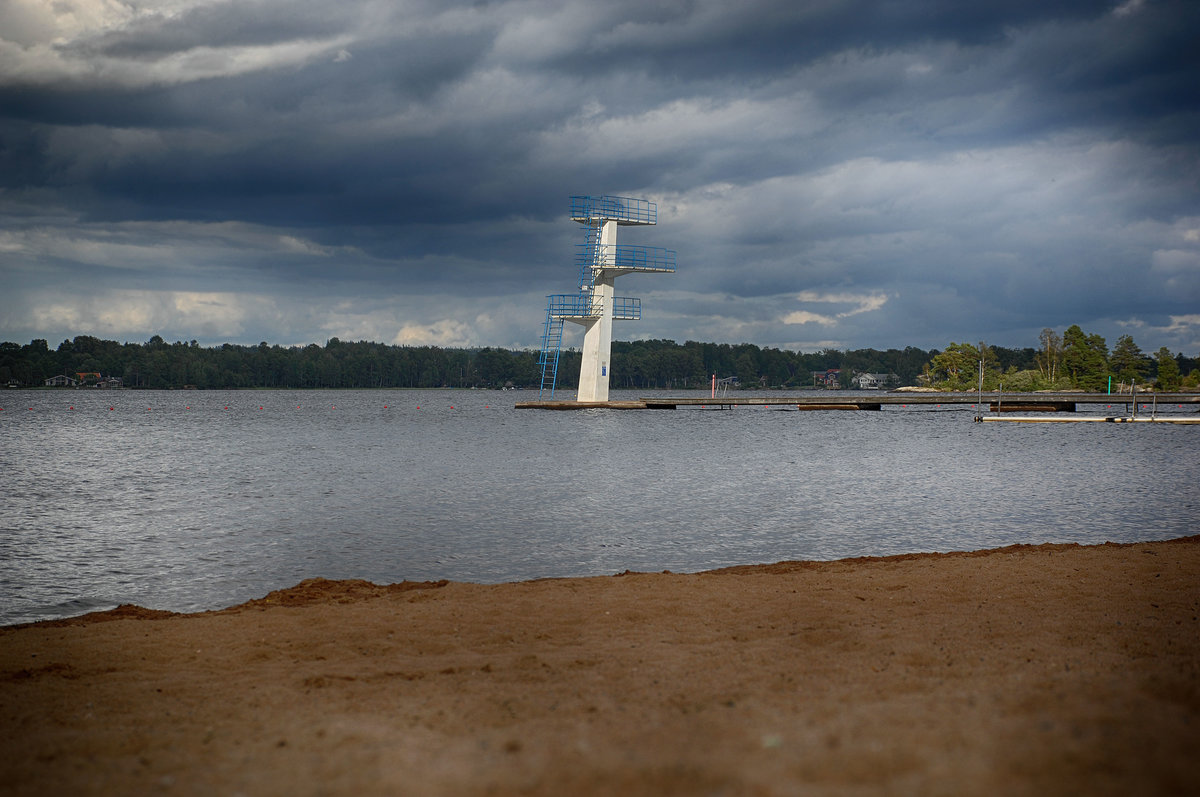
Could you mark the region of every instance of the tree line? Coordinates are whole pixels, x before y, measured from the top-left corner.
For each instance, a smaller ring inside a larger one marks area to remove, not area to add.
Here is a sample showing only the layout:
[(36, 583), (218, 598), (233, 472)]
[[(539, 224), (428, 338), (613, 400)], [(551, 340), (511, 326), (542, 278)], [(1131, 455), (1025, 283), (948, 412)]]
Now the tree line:
[[(38, 386), (54, 376), (85, 374), (119, 378), (125, 387), (158, 389), (299, 388), (537, 388), (542, 380), (537, 351), (485, 347), (474, 349), (392, 345), (331, 339), (323, 345), (288, 347), (267, 344), (202, 347), (196, 341), (168, 343), (158, 335), (141, 344), (78, 336), (53, 348), (42, 338), (26, 344), (0, 343), (0, 384)], [(696, 389), (708, 387), (712, 376), (737, 378), (740, 388), (812, 388), (831, 374), (840, 387), (849, 387), (855, 373), (887, 374), (894, 385), (929, 384), (949, 389), (974, 387), (981, 355), (984, 359), (989, 379), (1023, 379), (1031, 386), (1073, 386), (1099, 389), (1099, 379), (1114, 367), (1143, 379), (1164, 374), (1170, 367), (1120, 343), (1110, 355), (1102, 339), (1084, 335), (1080, 344), (1073, 328), (1044, 342), (1042, 348), (1013, 349), (953, 343), (944, 351), (913, 348), (837, 350), (804, 353), (746, 344), (727, 344), (655, 340), (612, 343), (612, 387), (635, 389)], [(559, 388), (573, 389), (581, 358), (577, 349), (563, 350), (558, 369)], [(1178, 372), (1195, 375), (1198, 360), (1177, 356), (1172, 360)], [(1014, 381), (1005, 382), (1006, 389), (1020, 390)]]
[(984, 390), (1004, 389), (1019, 392), (1042, 390), (1083, 390), (1096, 392), (1150, 385), (1160, 390), (1171, 391), (1200, 386), (1200, 358), (1188, 358), (1162, 347), (1152, 356), (1145, 354), (1130, 335), (1122, 335), (1110, 351), (1104, 338), (1096, 333), (1086, 333), (1077, 325), (1071, 325), (1061, 335), (1049, 328), (1043, 329), (1037, 349), (1025, 349), (1021, 362), (1012, 361), (1006, 350), (984, 344), (952, 343), (944, 351), (935, 353), (921, 376), (924, 383), (946, 390), (971, 390), (979, 385), (981, 364)]

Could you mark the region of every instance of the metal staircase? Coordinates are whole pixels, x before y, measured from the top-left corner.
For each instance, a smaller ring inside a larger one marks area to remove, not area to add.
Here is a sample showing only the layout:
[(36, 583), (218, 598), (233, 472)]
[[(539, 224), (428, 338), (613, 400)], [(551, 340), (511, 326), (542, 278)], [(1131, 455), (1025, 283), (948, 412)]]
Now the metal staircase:
[(542, 370), (539, 399), (543, 394), (549, 384), (551, 397), (554, 392), (560, 355), (564, 321), (562, 317), (554, 315), (553, 297), (551, 297), (543, 328), (541, 351), (538, 362)]

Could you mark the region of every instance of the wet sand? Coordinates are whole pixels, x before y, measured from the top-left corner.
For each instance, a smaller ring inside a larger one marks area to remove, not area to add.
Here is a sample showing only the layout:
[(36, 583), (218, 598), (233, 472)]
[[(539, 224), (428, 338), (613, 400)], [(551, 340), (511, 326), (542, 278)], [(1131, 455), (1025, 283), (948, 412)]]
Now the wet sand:
[(1186, 794), (1200, 786), (1200, 536), (1165, 542), (1084, 547), (1069, 545), (1018, 546), (983, 552), (752, 566), (698, 574), (637, 574), (492, 585), (310, 581), (225, 611), (179, 616), (129, 607), (69, 620), (0, 629), (0, 794), (609, 794), (920, 795)]

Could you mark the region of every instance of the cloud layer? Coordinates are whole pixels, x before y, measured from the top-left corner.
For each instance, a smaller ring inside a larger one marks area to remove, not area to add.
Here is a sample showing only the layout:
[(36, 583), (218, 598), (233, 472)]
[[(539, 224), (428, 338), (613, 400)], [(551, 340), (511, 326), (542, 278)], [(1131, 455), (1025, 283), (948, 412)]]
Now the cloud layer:
[(753, 2), (411, 1), (10, 0), (0, 11), (0, 338), (18, 341), (92, 334), (119, 339), (307, 343), (335, 337), (415, 344), (537, 346), (546, 294), (573, 291), (579, 228), (566, 217), (569, 194), (604, 193), (643, 197), (659, 203), (658, 228), (622, 230), (622, 242), (672, 247), (680, 254), (677, 274), (623, 278), (617, 292), (643, 297), (643, 321), (619, 326), (617, 336), (739, 342), (796, 348), (941, 347), (953, 339), (1035, 347), (1039, 330), (1077, 324), (1110, 338), (1130, 333), (1145, 350), (1200, 351), (1200, 107), (1194, 97), (1200, 78), (1200, 5), (1162, 0), (1115, 2)]

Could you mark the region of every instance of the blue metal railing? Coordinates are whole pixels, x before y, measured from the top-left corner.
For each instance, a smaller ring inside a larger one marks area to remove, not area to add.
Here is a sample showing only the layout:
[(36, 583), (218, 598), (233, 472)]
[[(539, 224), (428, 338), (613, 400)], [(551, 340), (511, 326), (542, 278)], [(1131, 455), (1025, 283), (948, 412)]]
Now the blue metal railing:
[(636, 321), (641, 319), (641, 307), (639, 298), (629, 297), (614, 297), (613, 320), (631, 320)]
[[(559, 319), (568, 318), (599, 318), (603, 310), (600, 298), (580, 293), (578, 294), (564, 294), (548, 296), (548, 317)], [(640, 320), (641, 316), (640, 299), (635, 297), (613, 297), (613, 320)]]
[(667, 272), (674, 272), (676, 265), (676, 251), (660, 247), (616, 245), (616, 267), (621, 268), (629, 268), (641, 270)]
[(552, 315), (559, 318), (585, 318), (598, 317), (600, 310), (591, 295), (580, 293), (575, 294), (568, 294), (552, 295), (548, 297), (548, 312)]
[(635, 198), (603, 195), (605, 196), (570, 196), (571, 219), (582, 222), (592, 222), (610, 220), (628, 224), (657, 224), (657, 204), (646, 200)]
[(667, 273), (673, 273), (676, 269), (676, 251), (659, 247), (618, 245), (610, 247), (596, 247), (590, 243), (577, 245), (576, 263), (580, 268), (582, 286), (586, 273), (588, 282), (594, 281), (593, 272), (602, 268)]

